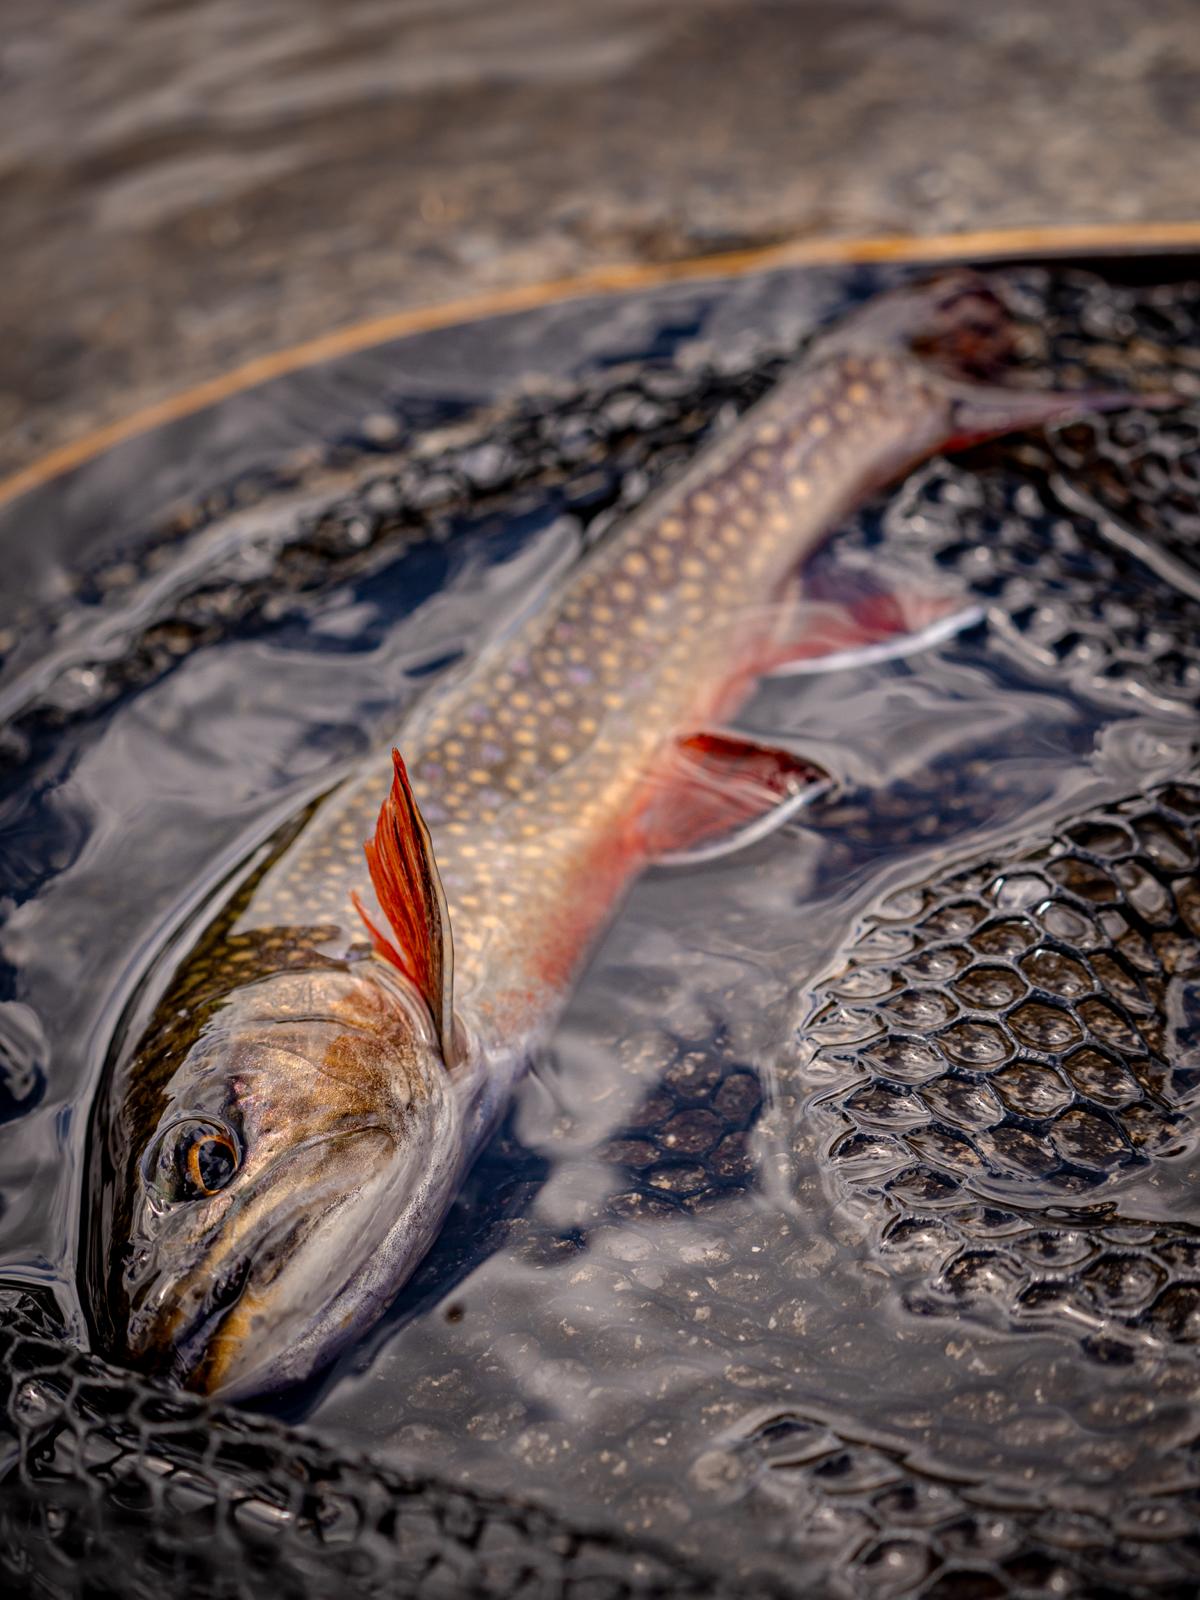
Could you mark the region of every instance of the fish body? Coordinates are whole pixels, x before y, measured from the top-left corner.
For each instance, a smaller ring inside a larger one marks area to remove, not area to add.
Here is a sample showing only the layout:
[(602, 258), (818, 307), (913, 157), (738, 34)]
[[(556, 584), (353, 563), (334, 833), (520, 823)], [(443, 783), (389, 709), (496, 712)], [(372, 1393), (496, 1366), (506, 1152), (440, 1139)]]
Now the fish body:
[(377, 1316), (431, 1243), (467, 1166), (562, 1007), (584, 958), (639, 870), (664, 855), (746, 835), (802, 800), (825, 775), (797, 757), (722, 730), (761, 673), (845, 642), (845, 624), (797, 598), (796, 567), (858, 499), (944, 444), (1077, 412), (1087, 397), (1007, 391), (970, 384), (912, 353), (917, 333), (943, 358), (994, 337), (994, 305), (969, 282), (886, 296), (825, 341), (735, 429), (576, 571), (547, 603), (427, 699), (397, 733), (406, 758), (374, 764), (337, 792), (235, 892), (178, 971), (132, 1052), (116, 1051), (92, 1131), (83, 1293), (101, 1347), (120, 1358), (167, 1370), (194, 1388), (248, 1394), (303, 1378)]

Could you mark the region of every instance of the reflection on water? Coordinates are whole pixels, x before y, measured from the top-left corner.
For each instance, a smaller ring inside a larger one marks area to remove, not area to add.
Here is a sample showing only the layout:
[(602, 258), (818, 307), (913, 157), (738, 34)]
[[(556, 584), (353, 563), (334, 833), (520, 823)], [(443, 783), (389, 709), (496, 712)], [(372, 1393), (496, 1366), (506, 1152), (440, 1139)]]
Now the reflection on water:
[[(1165, 419), (1166, 450), (1150, 417), (936, 463), (857, 517), (809, 576), (824, 593), (936, 566), (987, 602), (985, 624), (923, 656), (763, 686), (742, 717), (748, 730), (793, 744), (837, 774), (839, 791), (737, 858), (646, 875), (598, 952), (555, 1039), (466, 1185), (438, 1245), (380, 1328), (321, 1380), (269, 1408), (349, 1448), (660, 1540), (718, 1569), (903, 1594), (967, 1564), (1003, 1593), (1044, 1507), (1093, 1532), (1120, 1511), (1139, 1540), (1129, 1482), (1183, 1518), (1192, 1465), (1176, 1447), (1196, 1431), (1191, 1284), (1195, 937), (1195, 602), (1136, 554), (1141, 538), (1189, 563), (1191, 526), (1170, 518), (1179, 479), (1193, 472), (1200, 421), (1194, 406)], [(416, 398), (389, 394), (398, 435), (361, 425), (379, 366), (369, 359), (337, 382), (359, 418), (295, 480), (263, 479), (242, 510), (222, 505), (138, 552), (148, 511), (99, 551), (75, 548), (69, 486), (56, 548), (94, 587), (57, 611), (44, 594), (6, 678), (14, 713), (1, 792), (5, 885), (0, 1257), (13, 1277), (48, 1282), (72, 1317), (79, 1165), (91, 1090), (125, 1002), (168, 938), (182, 938), (203, 896), (259, 837), (381, 743), (457, 650), (472, 649), (762, 388), (803, 307), (829, 302), (835, 281), (782, 278), (527, 319), (490, 340), (496, 402), (539, 354), (576, 386), (478, 418), (450, 385), (431, 414), (429, 366)], [(1142, 318), (1141, 371), (1170, 367), (1154, 322), (1168, 296), (1014, 273), (1004, 292), (1034, 310), (1084, 377), (1081, 309)], [(446, 370), (467, 368), (481, 330), (443, 337)], [(1169, 303), (1194, 328), (1200, 296), (1185, 285)], [(1100, 507), (1092, 521), (1065, 504), (1068, 490)], [(66, 696), (84, 672), (98, 692)]]

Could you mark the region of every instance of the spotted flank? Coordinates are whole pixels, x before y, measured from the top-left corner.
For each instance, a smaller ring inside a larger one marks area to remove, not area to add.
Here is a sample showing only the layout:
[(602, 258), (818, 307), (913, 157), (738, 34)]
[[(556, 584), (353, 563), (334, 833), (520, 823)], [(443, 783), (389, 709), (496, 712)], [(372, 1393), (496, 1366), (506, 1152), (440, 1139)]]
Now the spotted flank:
[[(651, 862), (701, 858), (755, 841), (834, 780), (802, 755), (743, 736), (729, 725), (760, 675), (895, 651), (899, 640), (931, 640), (976, 615), (941, 596), (853, 613), (806, 598), (796, 576), (804, 559), (859, 499), (944, 445), (1123, 403), (1124, 396), (1041, 394), (983, 386), (962, 376), (1004, 342), (995, 302), (970, 278), (883, 297), (824, 340), (742, 423), (570, 574), (544, 606), (429, 693), (396, 734), (395, 746), (332, 796), (243, 881), (172, 980), (135, 1048), (116, 1061), (95, 1131), (84, 1298), (103, 1347), (193, 1387), (242, 1395), (306, 1378), (378, 1316), (430, 1246), (471, 1160), (563, 1006), (575, 976), (636, 875)], [(200, 1152), (204, 1183), (184, 1182)]]

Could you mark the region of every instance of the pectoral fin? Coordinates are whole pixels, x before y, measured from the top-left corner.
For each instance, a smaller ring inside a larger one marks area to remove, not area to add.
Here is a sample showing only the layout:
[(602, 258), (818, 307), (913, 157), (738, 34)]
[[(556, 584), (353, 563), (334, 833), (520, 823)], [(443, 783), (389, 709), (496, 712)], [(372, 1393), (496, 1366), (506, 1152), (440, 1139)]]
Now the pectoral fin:
[(643, 845), (659, 864), (681, 865), (714, 858), (746, 846), (765, 836), (831, 785), (828, 772), (788, 750), (724, 732), (699, 732), (678, 741), (666, 761), (661, 791), (643, 817)]
[(422, 996), (431, 1014), (444, 1060), (450, 1066), (453, 1036), (453, 948), (447, 907), (428, 831), (413, 795), (402, 756), (393, 749), (393, 783), (379, 814), (374, 837), (363, 845), (372, 884), (394, 937), (390, 938), (375, 926), (356, 895), (352, 897), (379, 955), (393, 964)]

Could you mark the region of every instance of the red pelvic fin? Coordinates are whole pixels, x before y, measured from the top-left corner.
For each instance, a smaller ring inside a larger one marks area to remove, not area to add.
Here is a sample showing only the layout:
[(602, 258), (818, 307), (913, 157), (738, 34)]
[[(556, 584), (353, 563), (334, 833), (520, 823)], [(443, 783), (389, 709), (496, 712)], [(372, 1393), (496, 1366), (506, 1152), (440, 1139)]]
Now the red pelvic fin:
[(643, 818), (643, 845), (655, 859), (677, 863), (713, 858), (753, 842), (781, 823), (828, 786), (830, 779), (825, 770), (788, 750), (723, 732), (700, 732), (676, 742), (663, 789)]
[(448, 913), (428, 831), (415, 801), (402, 756), (393, 749), (393, 783), (381, 808), (374, 837), (364, 845), (371, 882), (395, 938), (389, 938), (374, 925), (356, 894), (352, 898), (371, 935), (376, 952), (394, 965), (426, 1001), (446, 1064), (453, 1041), (453, 953)]

